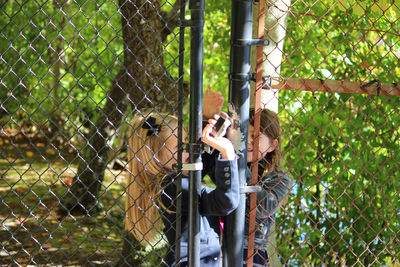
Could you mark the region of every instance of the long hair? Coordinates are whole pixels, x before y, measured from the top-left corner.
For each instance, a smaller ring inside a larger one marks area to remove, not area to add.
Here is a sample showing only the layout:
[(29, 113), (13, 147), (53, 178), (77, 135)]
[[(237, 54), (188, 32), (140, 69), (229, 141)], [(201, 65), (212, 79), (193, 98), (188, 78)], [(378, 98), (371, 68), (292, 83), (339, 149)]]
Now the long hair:
[[(281, 159), (282, 159), (281, 144), (280, 136), (281, 134), (281, 129), (279, 119), (276, 113), (268, 109), (262, 109), (260, 117), (260, 133), (264, 134), (270, 138), (270, 140), (278, 140), (278, 144), (274, 151), (267, 153), (265, 157), (260, 161), (261, 169), (259, 165), (259, 172), (265, 173), (271, 171), (275, 169), (278, 170), (282, 170)], [(254, 109), (250, 109), (250, 116), (249, 120), (250, 124), (254, 125), (254, 121), (255, 113)]]
[(167, 139), (172, 135), (173, 131), (177, 126), (177, 117), (165, 114), (151, 113), (146, 116), (138, 116), (133, 119), (129, 140), (128, 158), (129, 170), (129, 178), (126, 193), (126, 221), (125, 226), (127, 230), (132, 232), (136, 239), (143, 245), (151, 244), (161, 232), (163, 226), (160, 214), (160, 195), (162, 191), (161, 183), (163, 178), (168, 174), (161, 164), (159, 160), (165, 150), (163, 147)]

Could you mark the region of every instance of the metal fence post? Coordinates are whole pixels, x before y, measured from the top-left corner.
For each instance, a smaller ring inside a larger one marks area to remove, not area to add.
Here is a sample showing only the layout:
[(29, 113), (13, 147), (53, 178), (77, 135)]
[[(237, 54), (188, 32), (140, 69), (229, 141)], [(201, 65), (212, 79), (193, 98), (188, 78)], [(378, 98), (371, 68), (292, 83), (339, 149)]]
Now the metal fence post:
[[(250, 89), (250, 45), (252, 38), (252, 1), (232, 0), (231, 44), (230, 60), (229, 95), (229, 112), (232, 117), (238, 119), (241, 136), (239, 142), (234, 144), (239, 156), (238, 160), (240, 183), (243, 187), (246, 182), (246, 169), (247, 165), (246, 158), (247, 144), (248, 122), (250, 103), (249, 93)], [(243, 250), (243, 243), (245, 216), (245, 195), (242, 193), (239, 206), (234, 213), (230, 214), (226, 219), (224, 229), (223, 254), (223, 266), (242, 266)]]
[[(184, 87), (184, 56), (185, 46), (184, 48), (185, 27), (184, 23), (185, 19), (185, 14), (186, 0), (180, 0), (180, 16), (179, 20), (180, 24), (179, 37), (179, 71), (178, 94), (178, 157), (178, 170), (182, 170), (182, 162), (183, 142), (182, 138), (183, 134), (183, 117)], [(178, 198), (177, 197), (176, 214), (176, 221), (175, 225), (176, 229), (175, 246), (175, 256), (176, 266), (180, 267), (181, 246), (180, 245), (182, 226), (181, 219), (182, 221), (182, 173), (180, 172), (178, 179), (176, 191)]]
[[(203, 38), (204, 16), (204, 0), (190, 0), (189, 5), (191, 12), (191, 41), (190, 64), (190, 124), (189, 134), (190, 144), (190, 163), (194, 163), (198, 164), (202, 162), (199, 143), (201, 137), (202, 127), (202, 113), (203, 61)], [(189, 177), (189, 243), (188, 260), (189, 266), (200, 267), (200, 226), (199, 221), (198, 198), (201, 186), (201, 169), (199, 170), (191, 170)]]

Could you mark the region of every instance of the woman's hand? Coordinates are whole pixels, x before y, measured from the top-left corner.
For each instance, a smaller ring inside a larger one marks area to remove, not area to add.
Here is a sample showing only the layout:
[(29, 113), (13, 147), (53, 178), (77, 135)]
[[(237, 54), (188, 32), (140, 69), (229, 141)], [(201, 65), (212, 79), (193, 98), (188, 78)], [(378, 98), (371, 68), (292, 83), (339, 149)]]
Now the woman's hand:
[[(207, 126), (203, 129), (202, 136), (202, 141), (206, 144), (218, 150), (221, 154), (221, 158), (231, 160), (235, 159), (236, 157), (235, 151), (233, 145), (230, 140), (224, 137), (219, 137), (215, 138), (212, 134), (212, 132), (216, 122), (216, 119), (209, 119), (208, 122)], [(217, 118), (218, 120), (218, 116), (214, 116)]]
[(203, 119), (208, 119), (213, 118), (214, 115), (220, 113), (221, 110), (224, 102), (224, 99), (221, 93), (206, 89), (205, 94), (203, 98)]

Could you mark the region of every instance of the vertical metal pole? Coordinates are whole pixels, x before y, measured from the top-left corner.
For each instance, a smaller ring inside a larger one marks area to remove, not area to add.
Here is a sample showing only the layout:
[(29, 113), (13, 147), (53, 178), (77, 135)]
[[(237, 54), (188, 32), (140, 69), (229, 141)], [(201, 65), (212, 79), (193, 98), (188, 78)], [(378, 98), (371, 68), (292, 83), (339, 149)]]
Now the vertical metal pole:
[[(190, 0), (189, 5), (191, 12), (191, 40), (190, 73), (190, 122), (189, 137), (191, 146), (189, 150), (190, 156), (190, 163), (202, 164), (199, 142), (202, 130), (202, 108), (203, 68), (203, 37), (204, 15), (204, 0)], [(189, 238), (188, 265), (192, 267), (200, 267), (200, 226), (198, 198), (200, 194), (201, 184), (201, 170), (191, 170), (189, 176)]]
[(184, 97), (183, 93), (184, 89), (184, 40), (185, 28), (183, 24), (185, 19), (185, 6), (186, 0), (180, 0), (180, 20), (179, 43), (179, 70), (178, 93), (178, 148), (179, 146), (178, 155), (178, 170), (180, 171), (177, 183), (176, 193), (177, 197), (176, 217), (176, 221), (175, 225), (176, 229), (175, 244), (175, 258), (176, 266), (180, 267), (181, 246), (180, 245), (181, 236), (182, 204), (182, 172), (181, 174), (182, 166), (182, 160), (183, 144), (182, 139), (183, 133), (183, 105)]
[[(251, 47), (249, 42), (252, 38), (252, 0), (232, 0), (231, 46), (230, 59), (229, 107), (229, 112), (233, 119), (237, 118), (240, 129), (240, 140), (234, 144), (239, 157), (238, 162), (240, 182), (241, 186), (244, 186), (246, 182), (247, 154), (247, 143), (248, 125), (250, 102), (250, 49)], [(244, 229), (245, 219), (245, 194), (241, 194), (239, 206), (236, 210), (226, 218), (224, 229), (223, 254), (223, 266), (227, 267), (242, 266)]]

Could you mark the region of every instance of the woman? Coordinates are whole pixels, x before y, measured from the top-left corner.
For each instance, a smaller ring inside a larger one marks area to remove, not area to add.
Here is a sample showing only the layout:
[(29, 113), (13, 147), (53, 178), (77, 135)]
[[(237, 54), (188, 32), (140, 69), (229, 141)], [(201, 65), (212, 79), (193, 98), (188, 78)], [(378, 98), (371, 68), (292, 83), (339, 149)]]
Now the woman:
[[(143, 245), (148, 245), (164, 232), (170, 245), (170, 247), (164, 260), (166, 266), (175, 266), (175, 238), (176, 234), (175, 225), (177, 216), (176, 211), (176, 184), (179, 176), (172, 166), (177, 163), (178, 146), (177, 129), (178, 121), (176, 117), (164, 114), (152, 113), (145, 117), (137, 117), (133, 120), (131, 135), (129, 141), (129, 161), (130, 175), (127, 190), (126, 209), (127, 215), (126, 226)], [(212, 118), (202, 132), (202, 141), (220, 152), (216, 160), (214, 176), (216, 185), (214, 189), (205, 186), (201, 186), (199, 198), (200, 228), (200, 266), (220, 266), (220, 231), (218, 218), (229, 214), (238, 207), (239, 193), (239, 184), (236, 157), (232, 143), (226, 138), (214, 138), (211, 134), (216, 121)], [(188, 262), (188, 189), (189, 185), (187, 173), (182, 174), (182, 212), (181, 221), (180, 260), (181, 266), (186, 266)], [(188, 159), (188, 153), (184, 150), (182, 158), (185, 163)], [(183, 138), (186, 139), (186, 134), (183, 130)]]
[[(267, 251), (268, 241), (271, 226), (275, 223), (275, 215), (279, 208), (286, 200), (292, 185), (292, 179), (283, 171), (281, 163), (282, 155), (280, 147), (281, 142), (280, 139), (281, 131), (279, 119), (276, 113), (267, 109), (263, 109), (260, 115), (260, 131), (259, 138), (258, 155), (253, 155), (254, 142), (254, 120), (255, 114), (254, 110), (250, 110), (248, 128), (247, 157), (248, 167), (246, 173), (246, 181), (248, 185), (252, 184), (251, 163), (258, 163), (258, 184), (263, 189), (257, 195), (256, 217), (253, 258), (253, 266), (269, 266)], [(203, 118), (207, 118), (221, 111), (224, 100), (221, 94), (216, 92), (207, 90), (204, 98), (203, 107)], [(247, 214), (245, 222), (243, 266), (246, 266), (248, 251), (247, 252), (248, 244), (249, 220), (248, 213), (250, 209), (250, 198), (246, 197), (246, 204)], [(213, 173), (212, 169), (214, 164), (214, 155), (203, 154), (204, 169), (203, 176), (208, 175), (214, 181)]]

